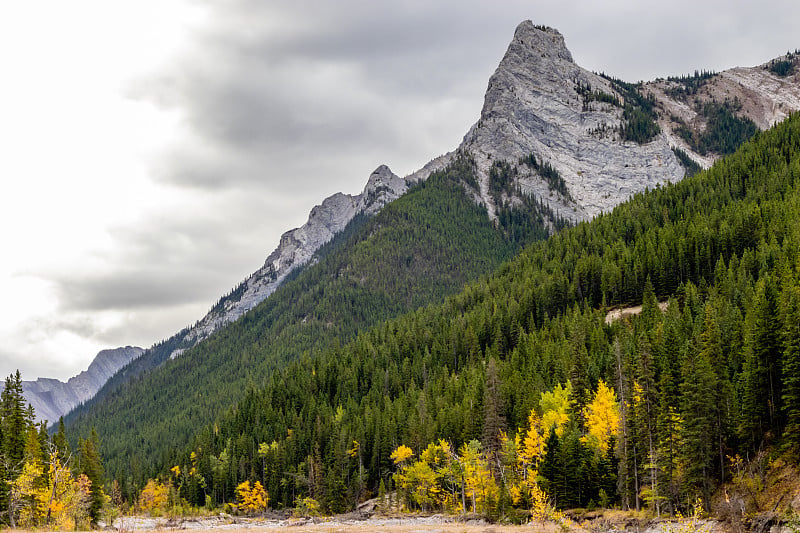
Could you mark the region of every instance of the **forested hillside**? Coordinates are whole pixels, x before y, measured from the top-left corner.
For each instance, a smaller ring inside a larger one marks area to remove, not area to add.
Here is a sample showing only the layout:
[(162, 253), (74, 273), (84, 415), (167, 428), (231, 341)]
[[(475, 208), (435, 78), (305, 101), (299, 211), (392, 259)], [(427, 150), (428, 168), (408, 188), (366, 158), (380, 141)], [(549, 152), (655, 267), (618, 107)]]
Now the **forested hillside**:
[[(195, 503), (232, 500), (239, 482), (258, 480), (267, 488), (272, 506), (291, 506), (309, 496), (332, 512), (353, 507), (355, 503), (396, 484), (409, 507), (458, 509), (465, 507), (490, 514), (533, 506), (541, 489), (560, 507), (618, 504), (667, 512), (686, 508), (699, 497), (709, 507), (712, 493), (723, 482), (738, 478), (763, 449), (792, 455), (800, 445), (800, 119), (797, 113), (768, 132), (761, 133), (712, 168), (682, 182), (639, 195), (607, 214), (533, 244), (489, 277), (473, 283), (441, 305), (427, 306), (363, 332), (353, 341), (306, 352), (262, 383), (253, 383), (236, 408), (196, 433), (192, 446), (177, 454), (169, 441), (145, 449), (149, 457), (163, 457), (162, 473), (179, 464), (181, 493)], [(268, 316), (265, 309), (217, 338), (258, 338), (256, 321)], [(609, 308), (642, 303), (641, 315), (618, 321), (606, 321)], [(222, 345), (209, 342), (207, 350), (175, 363), (188, 365)], [(174, 393), (200, 403), (201, 388)], [(118, 439), (115, 426), (103, 429), (110, 442)], [(751, 507), (754, 495), (732, 494)], [(385, 227), (375, 220), (370, 232)], [(314, 296), (325, 303), (328, 292)]]
[[(67, 420), (71, 435), (87, 437), (94, 426), (102, 437), (102, 451), (109, 475), (121, 480), (131, 496), (174, 450), (184, 448), (198, 431), (243, 397), (248, 386), (261, 388), (271, 382), (271, 373), (304, 354), (310, 356), (329, 346), (349, 342), (360, 330), (432, 302), (439, 302), (482, 274), (490, 272), (528, 242), (548, 236), (545, 220), (555, 219), (546, 207), (532, 200), (514, 206), (508, 205), (501, 225), (495, 226), (488, 218), (485, 208), (472, 201), (477, 195), (474, 161), (463, 155), (444, 171), (435, 173), (371, 218), (360, 216), (317, 254), (315, 263), (297, 274), (252, 312), (176, 358), (122, 386), (113, 382), (96, 401), (73, 413)], [(498, 194), (508, 196), (513, 183), (504, 182), (496, 187)], [(175, 347), (166, 346), (157, 353), (167, 354)]]

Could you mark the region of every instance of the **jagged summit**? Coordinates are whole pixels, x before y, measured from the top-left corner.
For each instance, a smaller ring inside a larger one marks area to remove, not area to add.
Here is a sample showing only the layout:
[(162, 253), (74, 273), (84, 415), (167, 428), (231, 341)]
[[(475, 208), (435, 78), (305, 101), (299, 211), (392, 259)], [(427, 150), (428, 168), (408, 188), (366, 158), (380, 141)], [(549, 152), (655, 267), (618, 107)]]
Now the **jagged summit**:
[(571, 53), (566, 46), (564, 37), (557, 29), (545, 26), (535, 25), (529, 19), (520, 23), (515, 30), (514, 36), (505, 55), (512, 53), (535, 60), (537, 57), (546, 58), (551, 61), (559, 60), (573, 63), (574, 61)]
[(46, 378), (40, 378), (35, 381), (22, 381), (23, 389), (26, 401), (34, 407), (37, 421), (48, 420), (51, 424), (57, 422), (60, 416), (64, 415), (76, 406), (92, 398), (111, 376), (131, 361), (141, 355), (145, 351), (138, 347), (127, 346), (119, 348), (99, 351), (87, 369), (69, 379), (66, 383), (56, 379)]

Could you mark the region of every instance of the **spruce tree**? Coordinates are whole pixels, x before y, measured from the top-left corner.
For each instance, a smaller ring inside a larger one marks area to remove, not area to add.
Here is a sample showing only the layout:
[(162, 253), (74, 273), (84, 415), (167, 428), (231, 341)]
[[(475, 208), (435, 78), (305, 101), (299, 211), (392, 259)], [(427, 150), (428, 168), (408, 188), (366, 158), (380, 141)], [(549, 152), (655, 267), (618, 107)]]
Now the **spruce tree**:
[(784, 310), (782, 369), (783, 374), (782, 409), (786, 421), (783, 435), (785, 446), (796, 453), (800, 453), (800, 287), (790, 287), (786, 292)]
[(93, 427), (90, 438), (81, 441), (79, 447), (79, 458), (80, 472), (85, 475), (91, 481), (90, 498), (91, 502), (89, 510), (90, 518), (92, 523), (96, 524), (100, 516), (104, 500), (103, 483), (104, 471), (101, 458), (99, 451), (100, 444), (98, 435)]
[(490, 358), (486, 369), (486, 382), (484, 394), (484, 420), (482, 438), (482, 443), (492, 470), (494, 473), (497, 466), (496, 456), (501, 447), (500, 432), (506, 430), (506, 423), (501, 392), (501, 384), (496, 363), (494, 358)]

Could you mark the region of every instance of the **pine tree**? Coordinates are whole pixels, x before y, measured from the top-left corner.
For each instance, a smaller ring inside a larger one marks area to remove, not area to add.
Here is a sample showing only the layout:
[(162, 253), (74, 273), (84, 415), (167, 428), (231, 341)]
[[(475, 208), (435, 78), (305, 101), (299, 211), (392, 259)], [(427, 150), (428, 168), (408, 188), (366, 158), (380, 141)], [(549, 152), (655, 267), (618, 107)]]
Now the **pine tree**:
[(2, 452), (13, 473), (21, 468), (23, 458), (28, 426), (20, 374), (18, 370), (15, 375), (9, 376), (6, 380), (4, 389), (0, 398), (2, 413), (2, 431), (3, 437)]
[(694, 357), (687, 357), (683, 365), (681, 392), (681, 417), (684, 421), (681, 438), (684, 445), (681, 454), (684, 467), (686, 488), (690, 495), (694, 497), (701, 496), (705, 502), (709, 502), (712, 490), (713, 473), (716, 454), (716, 437), (710, 429), (716, 427), (717, 417), (715, 411), (715, 390), (718, 385), (717, 377), (705, 351), (701, 351)]
[(745, 324), (745, 337), (743, 373), (742, 418), (740, 422), (740, 430), (742, 437), (751, 449), (755, 449), (767, 431), (778, 429), (781, 398), (781, 367), (780, 355), (783, 351), (780, 345), (780, 326), (776, 298), (776, 290), (774, 282), (768, 277), (758, 281), (753, 303), (747, 314)]
[(497, 454), (501, 447), (501, 433), (507, 429), (501, 392), (501, 385), (496, 362), (494, 358), (490, 358), (486, 369), (486, 382), (484, 394), (484, 420), (482, 438), (483, 447), (493, 473), (496, 471), (497, 459)]
[(66, 437), (63, 416), (60, 416), (59, 420), (57, 433), (52, 437), (52, 442), (59, 454), (63, 458), (70, 458), (71, 452), (68, 441)]
[(91, 483), (90, 492), (90, 496), (91, 502), (89, 510), (90, 519), (93, 524), (96, 524), (101, 512), (104, 500), (103, 483), (104, 471), (102, 462), (99, 451), (100, 444), (98, 435), (93, 427), (90, 438), (81, 441), (79, 447), (79, 461), (81, 473), (85, 475)]
[(785, 445), (796, 453), (800, 452), (800, 287), (794, 286), (785, 290), (783, 317), (783, 357), (782, 361), (783, 383), (783, 412), (786, 422), (783, 435)]

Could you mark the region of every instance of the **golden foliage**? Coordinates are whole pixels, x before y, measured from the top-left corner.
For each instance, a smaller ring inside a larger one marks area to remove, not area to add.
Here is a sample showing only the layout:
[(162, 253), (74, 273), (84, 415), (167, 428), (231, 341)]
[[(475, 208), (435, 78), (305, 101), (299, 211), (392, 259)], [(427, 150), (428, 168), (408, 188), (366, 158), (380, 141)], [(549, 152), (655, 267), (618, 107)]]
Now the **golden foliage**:
[(586, 407), (583, 414), (586, 421), (586, 426), (588, 434), (581, 438), (603, 453), (608, 452), (609, 442), (612, 436), (616, 437), (620, 431), (620, 409), (613, 388), (607, 386), (604, 381), (600, 380), (593, 399)]
[(251, 489), (249, 480), (241, 483), (236, 487), (237, 501), (237, 508), (242, 511), (248, 514), (266, 511), (269, 500), (269, 497), (267, 492), (259, 481), (255, 481)]
[(158, 481), (150, 479), (140, 494), (139, 501), (139, 507), (143, 512), (150, 513), (165, 510), (168, 501), (169, 491), (169, 484), (165, 485)]
[(552, 391), (541, 393), (541, 397), (539, 405), (542, 411), (542, 434), (546, 440), (552, 429), (555, 429), (557, 436), (562, 437), (572, 409), (572, 383), (568, 380), (563, 388), (560, 384), (556, 385)]
[(389, 456), (394, 462), (394, 464), (399, 464), (403, 462), (409, 458), (413, 455), (412, 449), (402, 444)]

